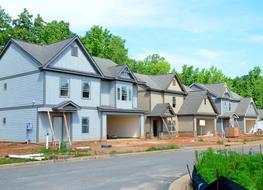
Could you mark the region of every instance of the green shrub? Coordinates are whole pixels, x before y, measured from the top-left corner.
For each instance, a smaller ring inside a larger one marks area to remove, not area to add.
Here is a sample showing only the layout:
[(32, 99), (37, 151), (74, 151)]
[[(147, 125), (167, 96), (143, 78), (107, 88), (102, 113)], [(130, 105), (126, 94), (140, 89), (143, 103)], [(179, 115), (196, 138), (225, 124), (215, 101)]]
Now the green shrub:
[(198, 138), (193, 140), (195, 141), (193, 142), (202, 142), (206, 141), (202, 138)]
[(258, 154), (254, 155), (242, 155), (232, 151), (215, 151), (209, 148), (206, 152), (196, 153), (196, 166), (197, 170), (204, 178), (209, 184), (216, 179), (216, 174), (218, 170), (219, 176), (223, 176), (238, 183), (239, 184), (251, 190), (261, 189), (263, 185), (262, 175), (263, 169), (262, 155)]
[(225, 143), (221, 140), (218, 140), (216, 143), (216, 144), (223, 145)]
[(164, 150), (179, 149), (179, 146), (175, 144), (172, 144), (170, 145), (161, 146), (157, 147), (153, 146), (146, 149), (146, 151), (155, 151)]

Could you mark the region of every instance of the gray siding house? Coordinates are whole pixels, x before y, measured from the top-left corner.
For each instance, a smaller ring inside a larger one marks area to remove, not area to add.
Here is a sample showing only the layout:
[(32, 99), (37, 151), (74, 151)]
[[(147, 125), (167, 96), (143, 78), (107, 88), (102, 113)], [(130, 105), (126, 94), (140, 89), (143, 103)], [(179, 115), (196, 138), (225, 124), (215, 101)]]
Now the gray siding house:
[(258, 114), (255, 104), (252, 98), (248, 97), (244, 98), (238, 95), (233, 92), (228, 88), (226, 83), (203, 84), (195, 83), (189, 87), (193, 90), (206, 90), (211, 97), (214, 102), (219, 113), (219, 115), (217, 118), (217, 132), (224, 135), (224, 129), (227, 127), (239, 127), (241, 132), (246, 133), (251, 132), (257, 120)]
[(80, 141), (105, 139), (112, 136), (117, 137), (139, 137), (144, 136), (144, 110), (137, 109), (137, 87), (139, 82), (126, 65), (118, 65), (109, 60), (93, 57), (91, 57), (82, 44), (77, 36), (55, 43), (43, 46), (12, 39), (7, 43), (0, 57), (0, 141), (14, 141), (19, 142), (30, 141), (35, 143), (44, 142), (47, 134), (50, 136), (50, 141)]

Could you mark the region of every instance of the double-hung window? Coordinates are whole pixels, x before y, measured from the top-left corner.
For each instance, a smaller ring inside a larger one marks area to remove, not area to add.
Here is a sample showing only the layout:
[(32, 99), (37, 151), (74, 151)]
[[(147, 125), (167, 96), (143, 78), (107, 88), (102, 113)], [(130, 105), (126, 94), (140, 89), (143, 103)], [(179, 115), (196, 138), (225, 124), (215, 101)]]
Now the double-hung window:
[(89, 118), (87, 117), (83, 117), (82, 120), (82, 133), (89, 133)]
[(117, 89), (117, 99), (120, 100), (121, 94), (119, 86)]
[(86, 99), (89, 99), (90, 97), (90, 83), (88, 82), (82, 82), (82, 97)]
[(127, 99), (127, 87), (126, 86), (122, 86), (122, 92), (121, 99), (122, 101), (126, 101)]
[(128, 96), (129, 94), (129, 101), (131, 101), (132, 97), (132, 91), (130, 87), (128, 92), (129, 92)]
[(6, 92), (7, 89), (7, 83), (4, 83), (3, 88)]
[(61, 79), (60, 82), (60, 96), (63, 97), (69, 97), (69, 79)]

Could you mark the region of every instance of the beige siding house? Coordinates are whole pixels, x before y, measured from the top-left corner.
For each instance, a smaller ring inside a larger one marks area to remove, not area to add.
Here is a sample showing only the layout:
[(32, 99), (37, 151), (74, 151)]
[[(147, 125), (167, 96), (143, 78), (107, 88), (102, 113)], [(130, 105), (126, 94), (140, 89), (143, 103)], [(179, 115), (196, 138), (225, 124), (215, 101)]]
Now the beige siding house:
[(175, 74), (149, 75), (135, 74), (138, 80), (145, 83), (144, 85), (139, 85), (138, 96), (138, 103), (139, 109), (143, 109), (148, 111), (145, 120), (145, 128), (146, 136), (151, 137), (157, 137), (165, 135), (179, 135), (183, 136), (204, 135), (215, 135), (217, 109), (205, 90), (204, 91), (192, 92), (191, 89), (181, 84), (178, 78)]
[(148, 111), (145, 120), (145, 128), (146, 136), (151, 136), (155, 137), (167, 134), (174, 135), (179, 129), (179, 125), (177, 115), (182, 105), (187, 94), (187, 92), (184, 87), (180, 82), (177, 76), (173, 74), (154, 75), (149, 75), (135, 74), (138, 80), (144, 82), (144, 85), (139, 85), (138, 96), (138, 103), (139, 109), (143, 109)]
[(178, 113), (179, 127), (178, 135), (183, 136), (211, 136), (215, 135), (216, 129), (216, 117), (218, 113), (218, 112), (215, 105), (212, 100), (208, 95), (207, 91), (189, 91), (187, 97), (186, 97), (182, 106)]

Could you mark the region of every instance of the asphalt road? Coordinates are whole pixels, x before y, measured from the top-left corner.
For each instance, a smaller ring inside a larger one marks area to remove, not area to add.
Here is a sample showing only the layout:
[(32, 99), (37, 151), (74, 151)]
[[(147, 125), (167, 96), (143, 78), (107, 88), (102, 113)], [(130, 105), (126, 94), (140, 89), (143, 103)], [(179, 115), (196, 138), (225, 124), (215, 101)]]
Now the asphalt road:
[[(194, 150), (180, 150), (173, 152), (168, 152), (144, 154), (120, 156), (104, 159), (69, 162), (52, 163), (43, 165), (21, 166), (13, 168), (0, 168), (0, 189), (15, 190), (17, 189), (22, 190), (45, 190), (66, 190), (64, 189), (74, 190), (138, 190), (168, 189), (170, 183), (174, 181), (177, 178), (187, 173), (186, 164), (189, 164), (192, 168), (194, 160)], [(248, 152), (249, 148), (245, 148), (244, 152)], [(254, 151), (259, 149), (258, 147), (254, 147)], [(238, 151), (242, 150), (240, 147)]]

